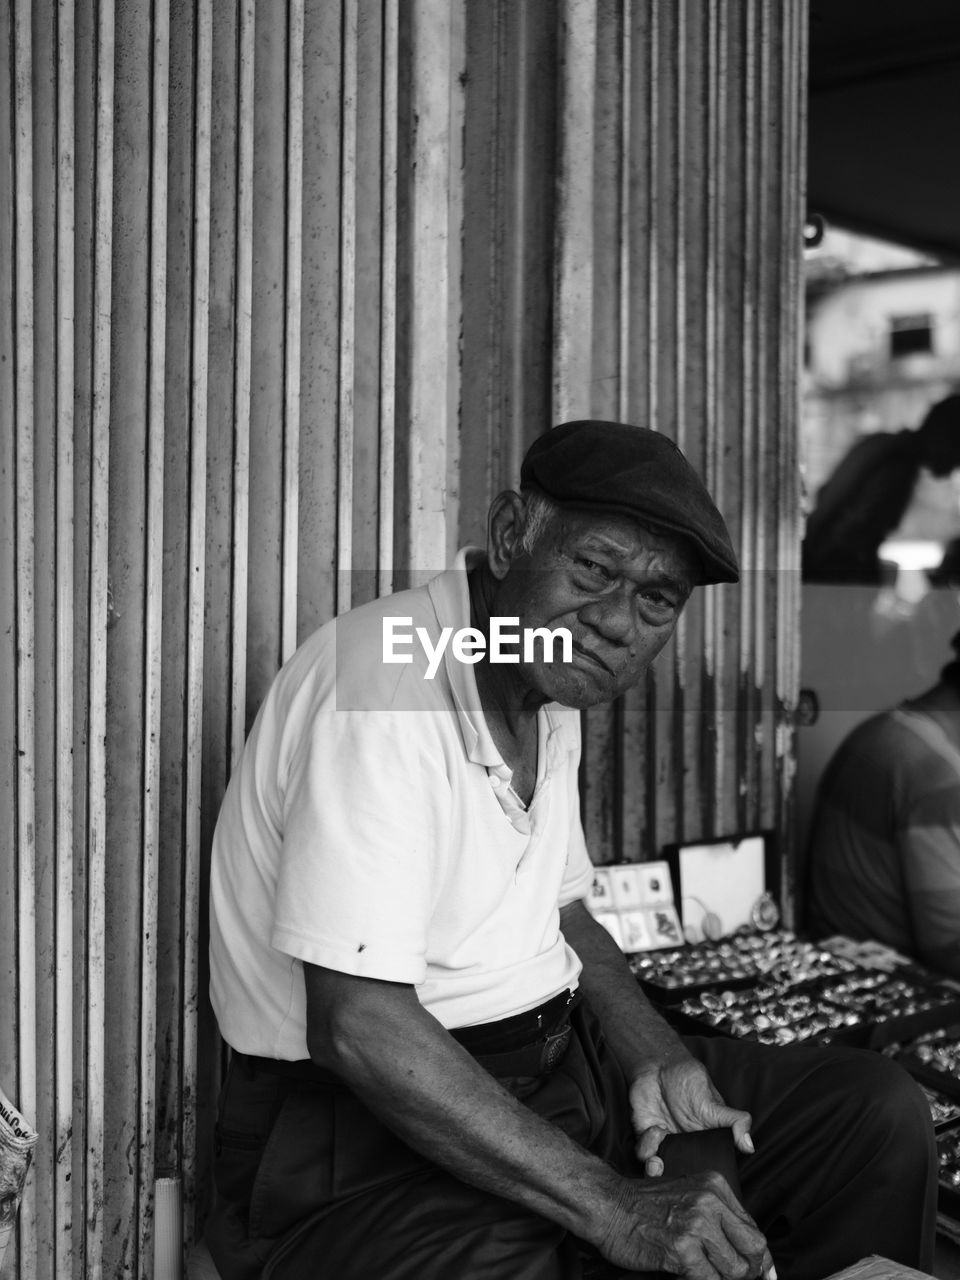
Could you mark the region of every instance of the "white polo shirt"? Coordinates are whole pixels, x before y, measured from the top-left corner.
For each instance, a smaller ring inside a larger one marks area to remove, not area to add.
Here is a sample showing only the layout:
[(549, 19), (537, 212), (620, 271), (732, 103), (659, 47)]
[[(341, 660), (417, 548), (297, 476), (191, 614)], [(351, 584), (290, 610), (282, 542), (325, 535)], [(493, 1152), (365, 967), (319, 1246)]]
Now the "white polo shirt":
[(400, 617), (427, 629), (435, 646), (442, 627), (468, 627), (470, 623), (466, 554), (461, 551), (453, 567), (425, 586), (363, 605), (319, 629), (283, 667), (265, 699), (228, 789), (214, 835), (211, 876), (211, 998), (224, 1039), (241, 1052), (290, 1059), (307, 1058), (303, 961), (362, 976), (415, 985), (422, 1004), (447, 1028), (495, 1020), (535, 1007), (567, 987), (576, 987), (581, 965), (559, 930), (559, 906), (586, 895), (593, 875), (580, 824), (577, 773), (580, 749), (579, 712), (550, 703), (539, 711), (539, 756), (535, 794), (526, 812), (511, 800), (508, 769), (492, 741), (480, 707), (473, 667), (447, 653), (433, 680), (425, 678), (429, 661), (418, 642), (406, 647), (412, 662), (394, 666), (383, 662), (383, 618)]

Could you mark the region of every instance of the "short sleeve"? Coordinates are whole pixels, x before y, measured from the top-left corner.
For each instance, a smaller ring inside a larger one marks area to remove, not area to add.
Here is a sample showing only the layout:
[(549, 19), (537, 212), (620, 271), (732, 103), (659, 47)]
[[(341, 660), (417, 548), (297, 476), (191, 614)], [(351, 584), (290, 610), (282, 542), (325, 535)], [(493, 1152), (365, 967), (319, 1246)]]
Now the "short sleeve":
[(283, 840), (271, 945), (300, 960), (360, 976), (418, 985), (425, 976), (428, 929), (439, 850), (445, 846), (436, 794), (442, 785), (416, 730), (433, 714), (390, 711), (334, 712), (319, 713), (290, 763), (283, 799)]
[(960, 977), (960, 807), (954, 786), (926, 799), (922, 814), (914, 810), (910, 824), (898, 833), (908, 907), (918, 956), (927, 964), (953, 977)]
[(578, 820), (575, 827), (571, 827), (568, 857), (563, 881), (560, 892), (559, 905), (562, 907), (573, 901), (585, 898), (590, 890), (594, 875), (594, 868), (589, 856), (581, 825)]

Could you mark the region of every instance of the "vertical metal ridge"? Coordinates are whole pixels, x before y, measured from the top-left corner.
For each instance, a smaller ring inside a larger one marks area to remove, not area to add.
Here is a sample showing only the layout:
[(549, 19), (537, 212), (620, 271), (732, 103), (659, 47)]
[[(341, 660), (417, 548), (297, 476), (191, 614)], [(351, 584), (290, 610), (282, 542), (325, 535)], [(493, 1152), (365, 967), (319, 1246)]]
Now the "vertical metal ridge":
[(247, 613), (249, 586), (249, 490), (253, 285), (253, 213), (255, 21), (256, 0), (241, 0), (239, 37), (238, 114), (238, 185), (236, 238), (235, 353), (236, 362), (234, 404), (235, 431), (233, 477), (230, 741), (230, 765), (231, 773), (242, 751), (246, 732)]
[[(530, 22), (528, 6), (519, 5), (516, 12), (517, 30), (516, 42), (521, 64), (516, 78), (515, 119), (511, 181), (512, 195), (510, 211), (513, 227), (513, 249), (512, 270), (507, 282), (509, 293), (509, 411), (506, 422), (500, 423), (500, 454), (506, 456), (505, 469), (511, 483), (519, 475), (525, 444), (523, 431), (515, 429), (524, 401), (524, 384), (527, 374), (524, 359), (525, 310), (527, 305), (528, 263), (529, 252), (526, 231), (528, 215), (528, 177), (531, 159), (528, 139), (530, 128), (530, 88), (524, 64), (530, 44)], [(501, 487), (496, 481), (491, 487), (494, 493)]]
[(800, 684), (800, 487), (797, 450), (797, 425), (800, 419), (800, 389), (798, 373), (801, 366), (802, 318), (799, 301), (802, 297), (802, 222), (804, 215), (804, 112), (797, 108), (803, 100), (806, 47), (805, 6), (801, 0), (787, 0), (786, 34), (781, 52), (781, 108), (783, 119), (798, 118), (801, 126), (787, 135), (781, 169), (780, 203), (785, 222), (783, 236), (786, 267), (781, 291), (781, 342), (778, 375), (778, 419), (792, 422), (795, 430), (778, 434), (777, 475), (785, 511), (778, 523), (776, 565), (778, 588), (776, 697), (777, 735), (775, 826), (786, 835), (781, 848), (784, 919), (789, 927), (795, 926), (793, 869), (795, 862), (793, 791), (795, 762), (794, 757), (793, 716)]
[(357, 79), (359, 0), (343, 0), (341, 187), (340, 302), (340, 344), (337, 449), (337, 575), (336, 610), (338, 614), (350, 608), (352, 601), (354, 421), (355, 405), (355, 354), (356, 334), (355, 287), (356, 283)]
[[(769, 690), (768, 686), (769, 646), (766, 596), (769, 578), (767, 523), (771, 516), (766, 500), (769, 474), (768, 441), (768, 386), (770, 379), (768, 330), (766, 325), (756, 325), (754, 332), (754, 347), (757, 372), (754, 400), (755, 422), (755, 468), (753, 498), (756, 509), (755, 534), (755, 562), (752, 682), (757, 693), (754, 779), (755, 800), (750, 817), (751, 825), (765, 825), (764, 800), (770, 791), (761, 783), (772, 780), (768, 768), (775, 745), (767, 731), (770, 724)], [(778, 308), (769, 305), (770, 258), (764, 237), (770, 224), (772, 212), (769, 199), (770, 139), (768, 100), (770, 85), (770, 36), (766, 21), (772, 0), (760, 0), (757, 12), (758, 75), (756, 101), (756, 171), (759, 176), (756, 188), (755, 258), (756, 262), (756, 312), (777, 318)], [(772, 518), (778, 519), (780, 495), (776, 493)]]
[[(707, 189), (707, 263), (705, 325), (706, 386), (705, 393), (706, 419), (709, 435), (706, 452), (706, 485), (724, 508), (723, 463), (726, 424), (721, 387), (723, 363), (721, 314), (724, 292), (723, 230), (726, 218), (725, 149), (726, 108), (725, 91), (725, 31), (721, 0), (708, 0), (707, 102), (708, 112), (706, 173)], [(722, 809), (726, 777), (726, 731), (724, 697), (725, 642), (722, 598), (716, 586), (705, 590), (703, 677), (706, 685), (705, 700), (710, 719), (712, 738), (705, 762), (707, 770), (706, 816), (708, 829), (714, 830)]]
[[(647, 341), (642, 320), (634, 327), (646, 285), (636, 244), (643, 221), (642, 199), (635, 188), (634, 175), (644, 166), (650, 143), (645, 131), (645, 111), (637, 111), (638, 94), (647, 93), (641, 66), (636, 66), (643, 49), (643, 17), (628, 0), (621, 5), (623, 75), (622, 79), (620, 233), (620, 344), (618, 378), (618, 414), (622, 421), (643, 422), (646, 351), (637, 360), (637, 347)], [(616, 802), (620, 839), (619, 855), (632, 861), (644, 858), (644, 836), (647, 813), (644, 792), (645, 770), (645, 702), (643, 686), (625, 693), (621, 710), (620, 790)]]
[[(728, 219), (727, 173), (728, 169), (727, 144), (728, 123), (727, 70), (729, 57), (728, 20), (724, 0), (717, 0), (716, 46), (716, 172), (717, 176), (715, 229), (716, 233), (715, 249), (717, 258), (716, 333), (716, 415), (714, 421), (715, 482), (719, 492), (723, 492), (724, 462), (728, 433), (725, 392), (727, 372), (724, 356), (722, 319), (726, 310), (726, 259), (724, 235)], [(736, 777), (735, 756), (736, 715), (730, 708), (729, 648), (726, 633), (726, 618), (735, 612), (735, 605), (729, 598), (729, 590), (714, 586), (709, 593), (714, 610), (715, 662), (712, 678), (714, 689), (715, 722), (714, 757), (716, 771), (713, 831), (723, 830), (726, 814), (735, 809), (728, 798), (731, 790), (729, 779)]]
[(742, 419), (741, 490), (745, 498), (742, 508), (740, 551), (741, 574), (740, 615), (739, 711), (741, 730), (738, 748), (739, 792), (738, 821), (741, 826), (749, 825), (748, 806), (754, 785), (755, 701), (753, 694), (753, 596), (757, 589), (755, 548), (756, 502), (755, 474), (754, 333), (755, 287), (751, 271), (756, 230), (755, 203), (756, 176), (755, 172), (756, 0), (746, 0), (744, 11), (745, 37), (743, 52), (743, 222), (742, 233), (743, 263), (740, 305), (742, 324), (741, 364)]
[(801, 676), (800, 625), (802, 590), (800, 568), (800, 551), (802, 519), (802, 499), (799, 466), (799, 428), (801, 408), (800, 373), (802, 369), (802, 348), (804, 332), (803, 301), (802, 233), (806, 212), (807, 134), (807, 78), (809, 71), (809, 37), (807, 0), (792, 0), (793, 34), (791, 67), (795, 69), (796, 78), (791, 101), (791, 117), (797, 120), (797, 130), (791, 134), (793, 181), (786, 197), (788, 205), (794, 208), (793, 233), (797, 247), (791, 258), (792, 269), (786, 305), (793, 301), (791, 312), (795, 333), (788, 353), (791, 364), (786, 373), (788, 390), (796, 425), (790, 453), (787, 458), (789, 491), (791, 495), (793, 518), (791, 523), (794, 530), (793, 557), (790, 563), (790, 580), (793, 586), (791, 616), (794, 635), (788, 687), (798, 696)]
[(617, 406), (617, 418), (624, 423), (630, 418), (630, 347), (631, 259), (630, 246), (632, 139), (632, 28), (630, 0), (623, 0), (621, 8), (621, 42), (622, 91), (621, 128), (619, 203), (619, 344)]
[[(660, 119), (658, 93), (660, 82), (660, 0), (651, 0), (647, 35), (646, 100), (648, 147), (646, 175), (647, 201), (646, 259), (647, 281), (647, 384), (645, 425), (655, 429), (659, 427), (659, 373), (658, 354), (659, 300), (658, 240), (660, 221), (659, 187), (660, 141)], [(656, 853), (660, 811), (658, 766), (659, 746), (657, 727), (657, 680), (650, 670), (644, 682), (645, 722), (644, 744), (646, 770), (642, 785), (645, 797), (646, 848)]]
[[(16, 744), (17, 934), (18, 1102), (27, 1117), (36, 1124), (38, 1096), (37, 1063), (37, 960), (35, 798), (36, 774), (35, 729), (35, 637), (34, 358), (35, 353), (33, 220), (34, 209), (31, 0), (17, 0), (14, 18), (14, 205), (15, 249), (14, 319), (15, 343), (14, 370), (16, 537)], [(28, 1274), (36, 1269), (38, 1241), (35, 1232), (21, 1228), (19, 1235), (20, 1263)], [(20, 1220), (24, 1227), (34, 1219), (35, 1186), (29, 1181), (23, 1192)]]
[(57, 367), (56, 406), (56, 521), (55, 788), (55, 845), (54, 1098), (54, 1238), (52, 1244), (54, 1271), (59, 1280), (70, 1277), (72, 1266), (74, 1115), (74, 682), (75, 643), (74, 572), (74, 381), (75, 100), (74, 23), (72, 6), (62, 6), (57, 11), (56, 124), (57, 133), (56, 282)]
[(596, 95), (596, 14), (593, 0), (563, 0), (561, 21), (565, 32), (563, 45), (561, 143), (557, 237), (556, 324), (554, 362), (554, 421), (559, 422), (590, 412), (593, 320), (593, 205), (594, 107)]
[[(511, 196), (522, 203), (523, 191), (511, 186), (508, 176), (507, 145), (503, 138), (505, 121), (511, 116), (507, 107), (509, 20), (501, 0), (491, 5), (489, 25), (491, 47), (492, 83), (489, 106), (489, 129), (487, 167), (488, 183), (484, 216), (491, 230), (484, 304), (486, 312), (486, 345), (489, 365), (485, 382), (485, 404), (484, 423), (486, 472), (481, 481), (487, 493), (495, 492), (504, 469), (503, 416), (513, 378), (513, 367), (504, 371), (505, 353), (512, 349), (499, 304), (503, 299), (512, 320), (516, 299), (516, 275), (510, 280), (508, 217), (503, 204)], [(522, 149), (519, 134), (519, 119), (513, 115), (511, 122), (515, 157)]]
[(659, 314), (658, 232), (659, 228), (658, 172), (660, 155), (658, 93), (660, 69), (659, 54), (660, 0), (651, 0), (649, 19), (647, 81), (648, 89), (647, 108), (649, 120), (649, 146), (647, 172), (647, 216), (648, 220), (647, 241), (648, 306), (647, 325), (649, 350), (648, 363), (649, 375), (645, 424), (656, 429), (658, 425), (658, 379), (659, 375), (657, 341)]
[(297, 647), (297, 594), (298, 576), (301, 334), (303, 247), (304, 45), (304, 0), (288, 0), (287, 106), (286, 261), (285, 279), (283, 448), (284, 452), (282, 520), (281, 661), (285, 661)]
[(687, 156), (686, 117), (686, 0), (677, 0), (675, 12), (675, 40), (674, 51), (676, 62), (675, 97), (674, 107), (676, 123), (674, 180), (675, 184), (674, 233), (675, 276), (676, 280), (674, 321), (675, 329), (674, 383), (676, 429), (675, 440), (681, 450), (687, 451), (685, 412), (686, 396), (686, 288), (687, 266), (686, 241), (686, 191), (685, 176)]
[[(620, 5), (619, 19), (621, 36), (620, 53), (621, 72), (620, 161), (618, 200), (618, 346), (616, 416), (622, 422), (630, 421), (633, 386), (630, 374), (633, 335), (631, 323), (632, 307), (632, 202), (634, 54), (632, 5), (627, 0)], [(639, 837), (640, 821), (635, 807), (632, 768), (638, 761), (635, 738), (631, 731), (636, 722), (637, 712), (634, 699), (626, 697), (614, 705), (617, 749), (614, 767), (615, 854), (620, 857), (637, 857), (640, 851), (633, 837)]]
[(483, 307), (486, 314), (485, 339), (489, 365), (484, 383), (483, 431), (485, 439), (485, 473), (480, 480), (487, 492), (493, 491), (498, 479), (500, 417), (504, 407), (504, 353), (507, 347), (502, 315), (497, 305), (505, 286), (506, 274), (504, 263), (508, 251), (503, 200), (507, 189), (505, 147), (502, 136), (505, 118), (504, 100), (507, 77), (505, 73), (506, 20), (502, 0), (495, 0), (490, 6), (489, 24), (491, 73), (492, 85), (487, 106), (489, 123), (485, 172), (488, 179), (483, 217), (490, 230)]
[(398, 148), (399, 0), (383, 0), (382, 142), (380, 304), (379, 481), (378, 504), (378, 594), (385, 595), (393, 591), (394, 571), (394, 494), (396, 479), (396, 338)]
[(399, 25), (398, 0), (384, 0), (383, 75), (383, 140), (380, 371), (380, 425), (378, 563), (379, 569), (378, 592), (382, 595), (393, 591), (394, 555), (394, 526), (396, 469), (395, 462), (396, 438), (396, 336), (398, 133)]
[(159, 833), (163, 584), (163, 515), (167, 252), (169, 44), (169, 0), (153, 0), (149, 75), (151, 148), (150, 163), (147, 321), (146, 490), (144, 589), (143, 779), (142, 794), (140, 1008), (139, 1119), (137, 1167), (139, 1229), (137, 1233), (139, 1273), (149, 1280), (152, 1275), (152, 1247), (157, 1027), (157, 941), (159, 906)]
[(88, 818), (86, 931), (87, 961), (86, 1056), (85, 1264), (87, 1280), (102, 1280), (104, 1185), (105, 1073), (105, 960), (106, 826), (106, 664), (109, 579), (108, 575), (110, 401), (111, 359), (110, 352), (111, 306), (115, 20), (113, 0), (101, 0), (97, 30), (96, 153), (94, 232), (92, 450), (90, 488), (89, 677)]
[(181, 1160), (185, 1240), (193, 1239), (197, 1195), (198, 1017), (199, 994), (200, 894), (204, 667), (207, 436), (208, 428), (211, 150), (212, 146), (213, 0), (197, 0), (195, 46), (196, 92), (194, 145), (193, 240), (190, 439), (190, 522), (188, 538), (187, 633), (185, 727), (182, 971), (183, 975)]
[[(686, 338), (687, 308), (687, 223), (685, 174), (688, 162), (687, 109), (687, 45), (686, 0), (676, 0), (674, 53), (676, 68), (675, 90), (674, 254), (675, 260), (674, 343), (674, 395), (675, 441), (684, 453), (689, 453), (686, 418), (687, 343)], [(683, 839), (686, 816), (691, 808), (686, 796), (687, 760), (690, 745), (687, 721), (687, 691), (686, 684), (690, 612), (684, 609), (676, 628), (673, 647), (674, 692), (671, 733), (675, 761), (674, 784), (674, 825), (677, 838)]]
[[(410, 322), (411, 365), (409, 470), (407, 479), (413, 507), (408, 560), (415, 578), (437, 567), (437, 560), (446, 556), (447, 540), (456, 534), (455, 493), (451, 491), (451, 465), (455, 456), (459, 397), (458, 335), (461, 318), (459, 294), (459, 255), (462, 176), (459, 154), (462, 90), (455, 68), (461, 67), (464, 35), (463, 1), (412, 0), (413, 30), (412, 72), (413, 108), (416, 120), (412, 173), (412, 304)], [(438, 306), (444, 323), (437, 323)]]
[[(758, 276), (760, 303), (772, 320), (769, 328), (758, 334), (758, 361), (763, 374), (758, 396), (758, 455), (763, 465), (758, 492), (758, 509), (766, 513), (758, 532), (758, 556), (761, 566), (757, 624), (758, 648), (764, 653), (754, 680), (763, 694), (760, 718), (762, 736), (758, 745), (758, 773), (761, 779), (755, 824), (766, 827), (773, 825), (781, 776), (779, 766), (779, 714), (777, 692), (777, 629), (781, 600), (776, 584), (777, 567), (776, 552), (785, 499), (777, 464), (779, 446), (770, 425), (773, 412), (779, 417), (777, 398), (779, 357), (785, 338), (779, 280), (780, 263), (785, 252), (784, 234), (788, 232), (784, 211), (776, 198), (780, 186), (773, 178), (776, 165), (783, 163), (780, 134), (774, 134), (778, 103), (774, 73), (774, 42), (782, 41), (782, 31), (773, 10), (775, 0), (767, 0), (760, 15), (761, 63), (759, 130), (761, 145), (759, 164), (763, 179), (759, 196), (760, 226), (777, 233), (777, 251), (769, 251), (762, 237), (757, 245), (762, 264)], [(763, 499), (771, 490), (777, 497), (772, 509)]]
[(458, 548), (457, 534), (460, 508), (460, 433), (462, 386), (460, 336), (463, 330), (462, 279), (462, 251), (464, 212), (463, 138), (465, 123), (465, 94), (466, 0), (449, 0), (441, 11), (447, 23), (443, 56), (449, 68), (446, 101), (446, 194), (444, 228), (444, 273), (446, 281), (443, 420), (445, 424), (443, 460), (444, 468), (440, 475), (442, 499), (439, 510), (432, 517), (436, 533), (426, 530), (425, 548), (434, 547), (434, 537), (439, 539), (439, 557), (442, 564), (451, 562)]

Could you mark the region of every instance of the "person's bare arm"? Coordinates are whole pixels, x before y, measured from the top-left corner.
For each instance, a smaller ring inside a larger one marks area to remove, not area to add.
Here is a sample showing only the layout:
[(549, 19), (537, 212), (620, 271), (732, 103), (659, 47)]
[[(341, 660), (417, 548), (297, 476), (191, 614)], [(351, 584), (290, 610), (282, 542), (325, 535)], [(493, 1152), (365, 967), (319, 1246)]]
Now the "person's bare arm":
[(581, 901), (575, 901), (561, 909), (561, 929), (583, 964), (580, 984), (599, 1019), (609, 1043), (631, 1085), (631, 1102), (639, 1157), (645, 1161), (648, 1175), (662, 1172), (662, 1164), (656, 1154), (663, 1137), (671, 1133), (730, 1127), (739, 1150), (748, 1154), (754, 1150), (750, 1132), (751, 1118), (749, 1113), (726, 1106), (700, 1063), (690, 1055), (677, 1034), (650, 1005), (627, 965), (622, 952), (604, 928), (595, 921)]
[(560, 915), (561, 931), (584, 965), (578, 981), (604, 1028), (604, 1032), (626, 1075), (630, 1077), (656, 1063), (689, 1058), (689, 1054), (679, 1037), (647, 1000), (626, 963), (623, 953), (610, 935), (591, 915), (582, 901), (577, 900), (562, 908)]
[(316, 1063), (341, 1078), (377, 1116), (412, 1147), (464, 1181), (507, 1198), (555, 1222), (598, 1247), (608, 1259), (624, 1267), (647, 1270), (669, 1270), (701, 1280), (757, 1274), (766, 1256), (764, 1239), (717, 1174), (648, 1182), (625, 1178), (519, 1102), (491, 1076), (422, 1008), (412, 987), (353, 976), (305, 964), (309, 1052)]

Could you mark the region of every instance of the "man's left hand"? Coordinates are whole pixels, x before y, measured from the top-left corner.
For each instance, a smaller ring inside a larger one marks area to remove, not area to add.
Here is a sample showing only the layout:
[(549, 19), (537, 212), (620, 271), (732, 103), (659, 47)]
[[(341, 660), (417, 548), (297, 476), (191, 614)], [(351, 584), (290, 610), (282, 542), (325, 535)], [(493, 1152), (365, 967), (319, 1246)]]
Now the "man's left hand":
[(636, 1074), (630, 1089), (630, 1097), (633, 1125), (637, 1137), (636, 1152), (648, 1176), (659, 1176), (663, 1171), (663, 1163), (658, 1154), (661, 1143), (668, 1134), (727, 1128), (732, 1130), (736, 1149), (750, 1155), (755, 1150), (750, 1134), (752, 1121), (750, 1113), (727, 1106), (711, 1081), (703, 1065), (691, 1057), (679, 1057)]

